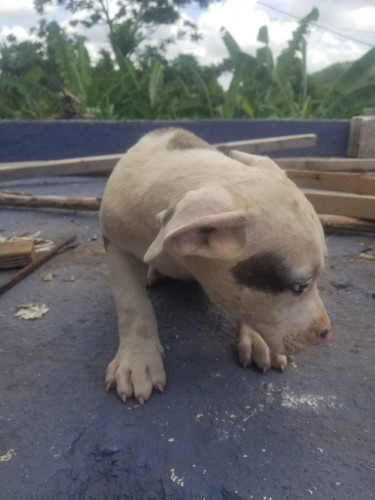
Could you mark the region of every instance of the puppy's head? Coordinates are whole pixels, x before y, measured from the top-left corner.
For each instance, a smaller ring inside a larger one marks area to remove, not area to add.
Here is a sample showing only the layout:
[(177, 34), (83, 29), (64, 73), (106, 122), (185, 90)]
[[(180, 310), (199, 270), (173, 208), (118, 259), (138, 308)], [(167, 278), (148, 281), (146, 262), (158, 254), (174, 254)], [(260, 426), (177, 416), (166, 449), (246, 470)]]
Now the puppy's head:
[(231, 190), (216, 184), (210, 184), (190, 192), (173, 208), (159, 214), (160, 232), (145, 256), (145, 261), (154, 265), (161, 252), (167, 252), (180, 261), (201, 284), (208, 295), (231, 315), (250, 326), (260, 333), (273, 351), (282, 354), (292, 354), (311, 344), (319, 344), (330, 340), (332, 333), (330, 322), (319, 295), (317, 281), (324, 267), (325, 244), (322, 228), (313, 208), (306, 198), (275, 164), (269, 161), (265, 169), (256, 171), (255, 184), (249, 188), (243, 182), (236, 186), (234, 180)]

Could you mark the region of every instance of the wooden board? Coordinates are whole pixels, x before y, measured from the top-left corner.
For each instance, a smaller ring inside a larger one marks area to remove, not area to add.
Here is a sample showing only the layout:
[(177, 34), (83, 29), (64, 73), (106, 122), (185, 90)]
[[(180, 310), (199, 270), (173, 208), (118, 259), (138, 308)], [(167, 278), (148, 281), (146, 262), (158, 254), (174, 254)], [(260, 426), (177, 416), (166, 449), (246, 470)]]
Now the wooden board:
[(346, 173), (324, 172), (301, 170), (287, 170), (286, 172), (289, 178), (295, 182), (298, 187), (303, 188), (310, 188), (354, 193), (366, 195), (375, 195), (375, 175)]
[(34, 257), (34, 242), (31, 240), (20, 240), (14, 241), (10, 241), (0, 242), (0, 269), (8, 269), (17, 268), (25, 266), (29, 264), (33, 261)]
[[(123, 154), (108, 155), (58, 160), (25, 162), (0, 163), (0, 182), (4, 181), (45, 176), (74, 175), (92, 173), (110, 173)], [(229, 153), (234, 146), (239, 150), (255, 154), (269, 151), (282, 150), (300, 147), (310, 147), (316, 144), (316, 134), (303, 134), (299, 135), (235, 142), (215, 144), (218, 149), (225, 153)]]
[(359, 195), (339, 193), (333, 193), (303, 190), (306, 196), (313, 205), (318, 214), (327, 214), (345, 216), (362, 219), (375, 220), (375, 196)]
[(351, 118), (350, 134), (348, 144), (348, 149), (347, 153), (349, 157), (368, 158), (375, 158), (375, 116), (359, 116)]
[(298, 148), (311, 147), (315, 146), (317, 141), (317, 136), (314, 134), (303, 134), (299, 135), (283, 136), (277, 137), (251, 140), (220, 143), (214, 144), (215, 147), (224, 153), (229, 155), (230, 151), (234, 149), (235, 150), (251, 154), (258, 154), (273, 151), (280, 151)]
[(272, 158), (283, 169), (289, 169), (321, 171), (333, 171), (358, 172), (375, 171), (375, 159), (363, 159), (341, 158), (311, 157), (303, 158), (299, 157), (293, 158)]
[(46, 161), (21, 162), (9, 163), (0, 163), (0, 181), (4, 181), (45, 176), (53, 176), (79, 174), (111, 172), (113, 168), (122, 155), (118, 154), (108, 155), (80, 158)]
[(323, 227), (327, 231), (335, 231), (333, 232), (342, 231), (356, 232), (371, 233), (375, 233), (375, 221), (362, 220), (344, 216), (326, 215), (322, 214), (318, 216)]

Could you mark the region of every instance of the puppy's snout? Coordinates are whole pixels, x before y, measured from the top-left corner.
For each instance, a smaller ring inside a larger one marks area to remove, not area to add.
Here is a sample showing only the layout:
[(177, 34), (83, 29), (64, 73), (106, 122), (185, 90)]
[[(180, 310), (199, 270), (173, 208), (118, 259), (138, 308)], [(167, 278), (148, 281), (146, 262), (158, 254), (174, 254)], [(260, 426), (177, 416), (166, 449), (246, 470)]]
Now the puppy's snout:
[(331, 340), (333, 335), (332, 328), (325, 328), (319, 332), (317, 336), (318, 340), (319, 343), (323, 343), (327, 342)]

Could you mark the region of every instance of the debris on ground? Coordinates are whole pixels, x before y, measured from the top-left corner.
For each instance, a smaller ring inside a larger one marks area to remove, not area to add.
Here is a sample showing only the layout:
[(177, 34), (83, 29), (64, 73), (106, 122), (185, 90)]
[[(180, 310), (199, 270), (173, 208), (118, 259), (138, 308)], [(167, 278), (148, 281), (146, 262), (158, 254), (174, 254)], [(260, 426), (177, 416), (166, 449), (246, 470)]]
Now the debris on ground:
[(32, 302), (24, 305), (17, 306), (17, 311), (14, 316), (20, 318), (27, 320), (37, 319), (41, 318), (50, 310), (46, 303), (40, 303), (40, 304)]
[(34, 241), (34, 246), (35, 252), (45, 252), (50, 250), (54, 247), (54, 242), (41, 237), (41, 231), (38, 231), (32, 235), (28, 235), (28, 232), (20, 233), (14, 233), (8, 236), (0, 236), (0, 243), (5, 242), (15, 242), (24, 240), (29, 241)]
[(375, 255), (373, 245), (369, 245), (360, 253), (359, 257), (363, 259), (370, 260), (375, 260)]
[(45, 282), (49, 282), (53, 280), (55, 276), (54, 275), (52, 272), (48, 272), (45, 276), (43, 276), (42, 280)]

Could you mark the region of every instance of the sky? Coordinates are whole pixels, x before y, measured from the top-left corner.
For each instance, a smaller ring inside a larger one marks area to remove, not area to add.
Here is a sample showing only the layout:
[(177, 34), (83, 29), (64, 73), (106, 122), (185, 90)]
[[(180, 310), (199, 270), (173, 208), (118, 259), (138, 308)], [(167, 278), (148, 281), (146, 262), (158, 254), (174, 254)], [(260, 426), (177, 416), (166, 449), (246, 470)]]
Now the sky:
[[(276, 57), (286, 45), (297, 25), (297, 20), (307, 15), (313, 7), (318, 7), (320, 14), (317, 25), (312, 27), (307, 38), (307, 66), (310, 73), (321, 69), (337, 62), (356, 60), (375, 45), (375, 0), (221, 0), (202, 10), (194, 3), (182, 14), (195, 21), (203, 38), (198, 44), (185, 40), (170, 48), (168, 56), (173, 57), (180, 53), (193, 53), (202, 65), (218, 62), (228, 55), (220, 36), (220, 27), (225, 27), (232, 35), (243, 50), (254, 55), (256, 48), (260, 46), (256, 39), (259, 28), (264, 25), (268, 26), (270, 46)], [(37, 25), (39, 18), (33, 7), (33, 0), (0, 0), (0, 43), (9, 34), (13, 34), (20, 40), (30, 38), (29, 29)], [(91, 29), (80, 27), (74, 29), (87, 38), (87, 47), (94, 58), (100, 48), (108, 48), (107, 33), (103, 26), (97, 26)], [(74, 30), (69, 25), (70, 14), (60, 7), (50, 7), (46, 16), (48, 20), (55, 20), (70, 31)], [(162, 27), (155, 33), (154, 37), (166, 36), (177, 27)]]

